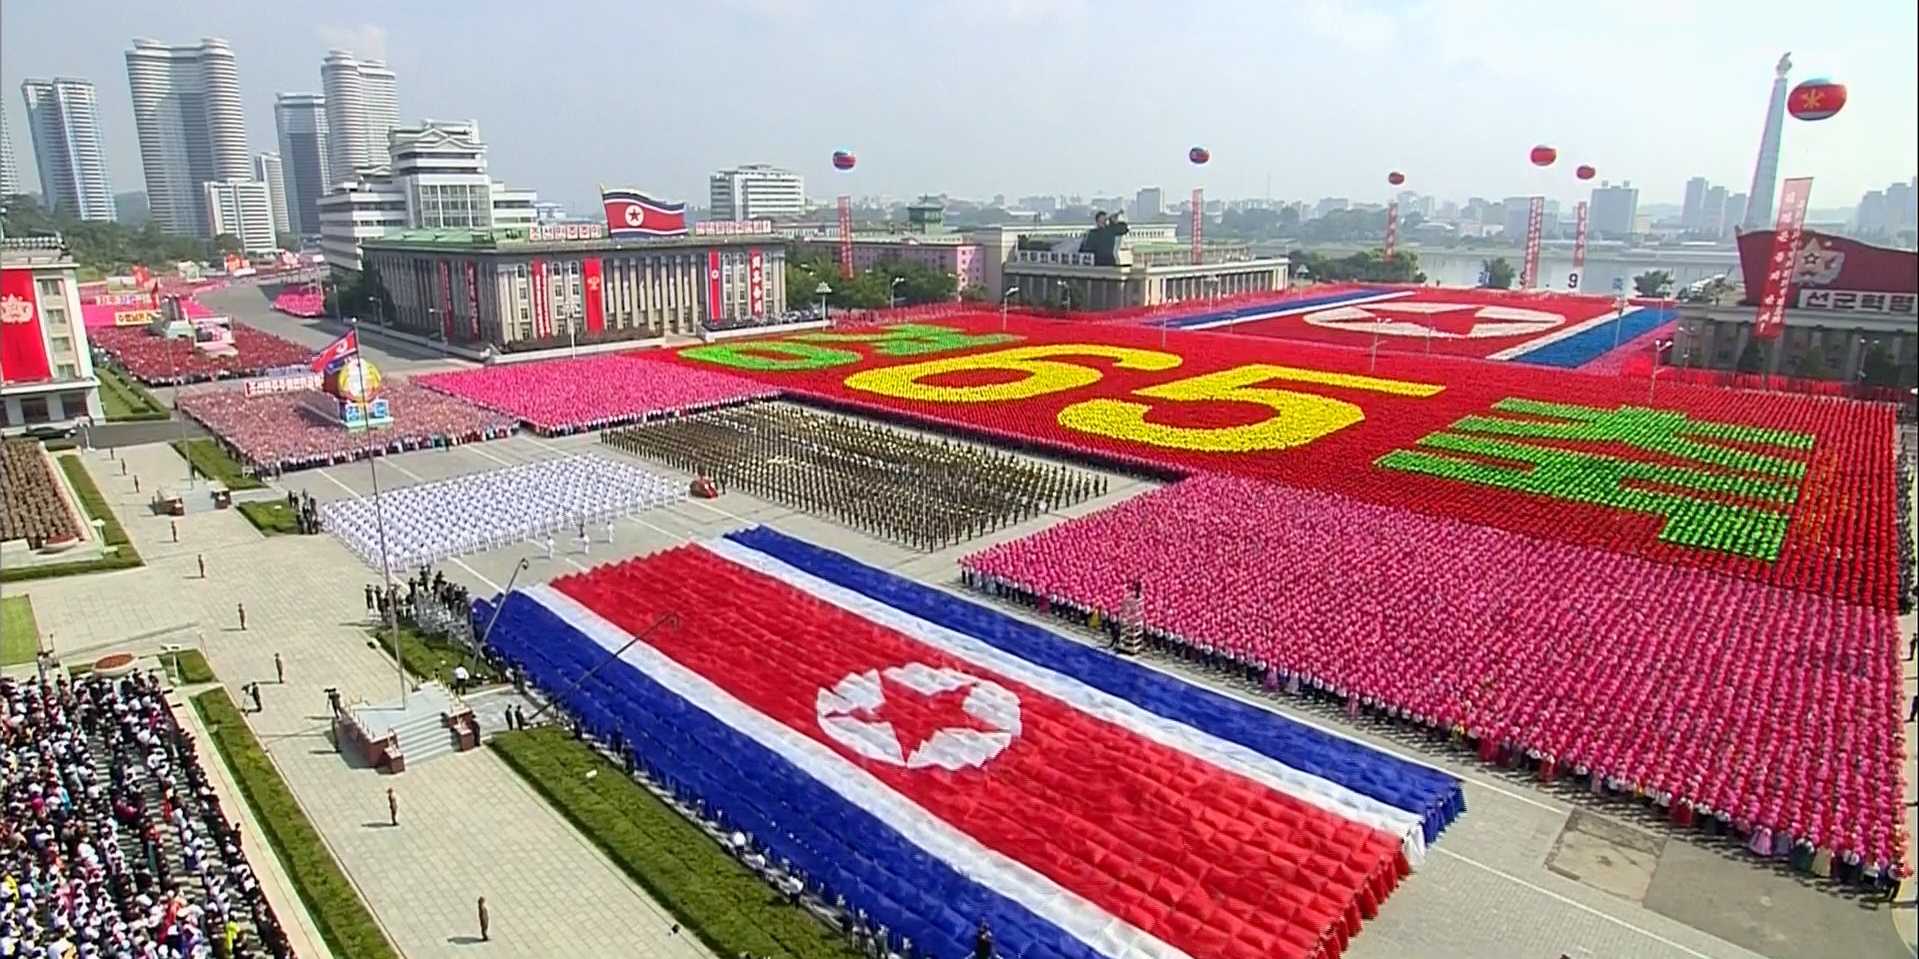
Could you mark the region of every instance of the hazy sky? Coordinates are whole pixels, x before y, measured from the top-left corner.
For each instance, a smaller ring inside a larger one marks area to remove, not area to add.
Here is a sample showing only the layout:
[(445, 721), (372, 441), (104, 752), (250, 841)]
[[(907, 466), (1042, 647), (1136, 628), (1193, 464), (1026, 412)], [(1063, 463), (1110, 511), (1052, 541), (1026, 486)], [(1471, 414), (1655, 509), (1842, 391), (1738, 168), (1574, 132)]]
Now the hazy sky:
[[(764, 160), (803, 172), (809, 194), (1118, 194), (1157, 184), (1172, 198), (1203, 185), (1211, 197), (1258, 196), (1383, 200), (1388, 170), (1404, 170), (1409, 188), (1457, 199), (1544, 191), (1568, 200), (1579, 195), (1570, 168), (1583, 162), (1641, 187), (1642, 203), (1678, 200), (1686, 177), (1701, 174), (1740, 193), (1748, 186), (1774, 61), (1791, 49), (1795, 80), (1826, 74), (1850, 85), (1846, 111), (1822, 124), (1788, 121), (1781, 174), (1816, 176), (1813, 206), (1844, 206), (1919, 169), (1919, 71), (1914, 0), (1855, 0), (1813, 5), (1762, 0), (1521, 0), (1154, 2), (1143, 0), (716, 0), (680, 4), (578, 1), (108, 3), (91, 0), (6, 0), (0, 7), (0, 81), (22, 179), (37, 181), (18, 85), (25, 76), (74, 75), (96, 82), (113, 189), (144, 190), (122, 56), (134, 35), (181, 43), (221, 35), (235, 47), (253, 145), (274, 149), (273, 93), (319, 90), (318, 64), (330, 46), (388, 59), (398, 74), (401, 118), (478, 119), (496, 176), (586, 212), (600, 183), (633, 186), (704, 205), (706, 173), (721, 166)], [(1524, 159), (1537, 141), (1560, 148), (1560, 166), (1540, 175)], [(857, 171), (838, 175), (827, 161), (837, 147), (858, 152)], [(1214, 162), (1195, 169), (1184, 158), (1191, 144), (1208, 146)]]

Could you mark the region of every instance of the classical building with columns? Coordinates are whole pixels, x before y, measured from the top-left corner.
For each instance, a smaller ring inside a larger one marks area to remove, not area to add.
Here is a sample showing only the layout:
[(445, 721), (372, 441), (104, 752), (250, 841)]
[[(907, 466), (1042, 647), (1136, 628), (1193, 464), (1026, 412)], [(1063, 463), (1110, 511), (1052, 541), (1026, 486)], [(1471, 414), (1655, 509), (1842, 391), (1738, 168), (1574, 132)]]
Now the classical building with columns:
[(1120, 249), (1118, 265), (1096, 266), (1092, 254), (1023, 249), (1010, 251), (1002, 267), (1002, 290), (1016, 290), (1011, 302), (1027, 305), (1080, 310), (1107, 310), (1203, 299), (1261, 291), (1279, 291), (1287, 288), (1289, 262), (1284, 256), (1258, 256), (1245, 244), (1208, 244), (1197, 257), (1188, 247), (1155, 248), (1143, 245)]
[(787, 311), (782, 241), (768, 235), (611, 239), (597, 225), (575, 225), (570, 238), (558, 226), (508, 230), (402, 231), (361, 242), (366, 274), (384, 292), (383, 315), (360, 319), (455, 345), (511, 351), (554, 346), (697, 334), (704, 327), (732, 327), (777, 318)]

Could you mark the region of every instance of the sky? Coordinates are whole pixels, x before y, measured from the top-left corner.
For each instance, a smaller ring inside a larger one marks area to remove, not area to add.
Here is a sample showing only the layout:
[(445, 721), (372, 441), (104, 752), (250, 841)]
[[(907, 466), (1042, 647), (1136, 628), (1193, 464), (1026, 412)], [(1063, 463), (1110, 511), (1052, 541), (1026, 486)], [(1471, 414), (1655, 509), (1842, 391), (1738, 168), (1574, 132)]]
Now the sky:
[[(1747, 190), (1776, 59), (1791, 50), (1794, 82), (1825, 74), (1849, 85), (1849, 105), (1833, 120), (1787, 123), (1780, 176), (1814, 176), (1813, 207), (1842, 206), (1919, 170), (1919, 5), (1909, 0), (1857, 0), (1813, 6), (1769, 0), (1519, 0), (1220, 0), (1175, 4), (1145, 0), (726, 0), (675, 4), (572, 0), (275, 4), (202, 0), (189, 4), (115, 3), (102, 0), (8, 0), (0, 6), (0, 87), (22, 180), (37, 182), (18, 84), (26, 77), (79, 76), (95, 82), (113, 190), (143, 190), (123, 55), (135, 35), (177, 44), (224, 36), (235, 48), (252, 145), (274, 150), (273, 94), (319, 91), (319, 64), (330, 47), (388, 59), (398, 75), (401, 119), (477, 119), (495, 176), (584, 213), (595, 205), (598, 185), (627, 186), (704, 206), (708, 173), (737, 163), (768, 162), (804, 173), (809, 195), (1128, 195), (1141, 186), (1162, 186), (1171, 202), (1198, 186), (1211, 198), (1386, 200), (1388, 171), (1403, 171), (1408, 189), (1456, 200), (1542, 192), (1569, 202), (1584, 193), (1571, 172), (1581, 162), (1641, 188), (1641, 203), (1677, 202), (1691, 175)], [(1536, 142), (1558, 147), (1559, 165), (1541, 172), (1525, 161)], [(836, 148), (857, 153), (857, 170), (838, 174), (828, 160)], [(1197, 168), (1185, 160), (1190, 145), (1210, 149), (1213, 162)]]

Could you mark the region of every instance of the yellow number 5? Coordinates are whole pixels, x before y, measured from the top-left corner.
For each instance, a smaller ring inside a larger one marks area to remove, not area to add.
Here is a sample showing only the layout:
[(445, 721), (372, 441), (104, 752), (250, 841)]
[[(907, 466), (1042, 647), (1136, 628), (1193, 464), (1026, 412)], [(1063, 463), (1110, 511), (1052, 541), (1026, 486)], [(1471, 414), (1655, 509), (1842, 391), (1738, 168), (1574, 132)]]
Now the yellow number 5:
[[(1156, 351), (1092, 344), (1053, 344), (1005, 349), (984, 353), (861, 371), (845, 378), (847, 388), (895, 398), (940, 402), (968, 403), (1012, 401), (1076, 388), (1099, 381), (1103, 374), (1099, 369), (1046, 359), (1050, 357), (1105, 357), (1113, 360), (1116, 368), (1147, 371), (1168, 370), (1182, 363), (1179, 356)], [(966, 371), (1011, 371), (1025, 374), (1022, 378), (1002, 383), (962, 386), (929, 385), (922, 381), (935, 376)]]
[(1136, 396), (1173, 401), (1224, 401), (1253, 403), (1268, 407), (1274, 414), (1258, 423), (1222, 428), (1178, 427), (1147, 422), (1150, 405), (1111, 399), (1093, 399), (1067, 406), (1056, 417), (1061, 425), (1077, 431), (1161, 447), (1208, 452), (1235, 452), (1280, 449), (1303, 445), (1364, 420), (1364, 412), (1357, 404), (1323, 395), (1254, 386), (1265, 381), (1284, 380), (1371, 391), (1392, 395), (1422, 397), (1439, 393), (1444, 386), (1263, 364), (1253, 364), (1134, 391)]

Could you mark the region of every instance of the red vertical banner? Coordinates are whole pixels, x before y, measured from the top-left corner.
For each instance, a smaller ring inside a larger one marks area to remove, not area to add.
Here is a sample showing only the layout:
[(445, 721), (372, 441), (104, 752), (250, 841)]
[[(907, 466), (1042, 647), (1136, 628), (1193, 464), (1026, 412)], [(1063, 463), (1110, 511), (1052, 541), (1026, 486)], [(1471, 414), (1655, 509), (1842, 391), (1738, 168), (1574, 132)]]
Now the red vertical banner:
[(1204, 205), (1203, 188), (1196, 188), (1191, 192), (1190, 207), (1191, 263), (1196, 264), (1203, 263), (1203, 239)]
[(585, 300), (585, 324), (587, 332), (599, 332), (605, 329), (605, 317), (602, 293), (603, 289), (602, 262), (599, 257), (587, 257), (583, 259), (582, 274), (583, 295)]
[(1396, 201), (1390, 201), (1387, 210), (1383, 254), (1386, 259), (1391, 259), (1394, 255), (1396, 249), (1398, 225), (1398, 205)]
[(850, 279), (854, 274), (853, 259), (853, 222), (849, 195), (839, 195), (838, 201), (839, 259), (840, 274), (843, 279)]
[(469, 310), (470, 332), (474, 339), (480, 339), (480, 303), (477, 261), (470, 260), (465, 263), (465, 275)]
[(1576, 206), (1576, 228), (1572, 271), (1569, 277), (1569, 290), (1576, 291), (1580, 288), (1587, 248), (1589, 215), (1587, 201), (1579, 201)]
[(723, 301), (721, 255), (719, 249), (710, 249), (708, 253), (707, 268), (707, 283), (708, 317), (714, 320), (722, 319)]
[(748, 283), (750, 314), (756, 318), (764, 317), (766, 310), (764, 282), (764, 252), (758, 248), (753, 248), (748, 255)]
[(33, 271), (25, 269), (0, 270), (0, 382), (10, 383), (44, 381), (50, 378), (51, 373), (34, 286)]
[(1532, 288), (1537, 287), (1541, 240), (1543, 225), (1544, 196), (1534, 196), (1530, 198), (1525, 249), (1520, 282), (1522, 288)]
[(454, 303), (452, 265), (450, 260), (441, 259), (438, 264), (440, 294), (440, 329), (443, 342), (451, 341), (454, 325)]
[(1784, 312), (1789, 299), (1811, 186), (1812, 178), (1796, 178), (1783, 181), (1767, 273), (1753, 332), (1754, 338), (1770, 340), (1778, 336), (1785, 324)]
[(537, 339), (551, 335), (547, 317), (547, 299), (549, 291), (546, 279), (545, 262), (541, 259), (535, 258), (530, 263), (531, 295), (533, 318), (533, 337)]
[(132, 266), (131, 273), (135, 286), (141, 288), (145, 288), (149, 283), (151, 276), (149, 269), (143, 264), (137, 263)]

